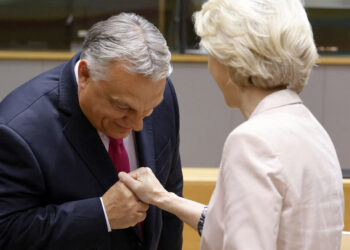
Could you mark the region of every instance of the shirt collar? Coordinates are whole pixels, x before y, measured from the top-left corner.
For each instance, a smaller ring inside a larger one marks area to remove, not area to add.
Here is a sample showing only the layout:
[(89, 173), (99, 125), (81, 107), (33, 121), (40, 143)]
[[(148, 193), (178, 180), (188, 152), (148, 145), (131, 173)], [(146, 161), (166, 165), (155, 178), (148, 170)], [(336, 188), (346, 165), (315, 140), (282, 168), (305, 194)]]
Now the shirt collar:
[(78, 67), (81, 60), (78, 60), (75, 65), (74, 68), (74, 74), (77, 85), (79, 83), (78, 80), (79, 79), (78, 76)]

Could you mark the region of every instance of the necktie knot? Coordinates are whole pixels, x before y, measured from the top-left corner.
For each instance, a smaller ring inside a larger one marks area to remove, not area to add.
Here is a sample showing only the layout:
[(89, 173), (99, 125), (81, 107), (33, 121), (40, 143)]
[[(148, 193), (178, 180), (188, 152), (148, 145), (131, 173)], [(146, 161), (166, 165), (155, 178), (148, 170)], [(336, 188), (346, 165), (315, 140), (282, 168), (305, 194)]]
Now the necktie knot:
[(110, 141), (108, 153), (114, 165), (117, 172), (130, 172), (129, 159), (123, 143), (123, 139), (118, 139), (110, 138)]

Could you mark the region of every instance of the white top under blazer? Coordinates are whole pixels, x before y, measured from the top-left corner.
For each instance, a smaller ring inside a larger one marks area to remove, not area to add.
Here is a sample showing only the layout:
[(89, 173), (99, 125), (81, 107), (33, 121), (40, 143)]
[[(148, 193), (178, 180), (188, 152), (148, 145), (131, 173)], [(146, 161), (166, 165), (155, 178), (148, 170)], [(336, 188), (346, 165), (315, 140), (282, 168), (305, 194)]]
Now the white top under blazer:
[(247, 121), (243, 123), (231, 132), (224, 145), (217, 184), (210, 201), (201, 239), (201, 250), (340, 250), (341, 234), (343, 229), (344, 201), (341, 170), (335, 149), (329, 136), (323, 127), (303, 104), (300, 98), (293, 90), (282, 90), (273, 93), (264, 98), (258, 105)]

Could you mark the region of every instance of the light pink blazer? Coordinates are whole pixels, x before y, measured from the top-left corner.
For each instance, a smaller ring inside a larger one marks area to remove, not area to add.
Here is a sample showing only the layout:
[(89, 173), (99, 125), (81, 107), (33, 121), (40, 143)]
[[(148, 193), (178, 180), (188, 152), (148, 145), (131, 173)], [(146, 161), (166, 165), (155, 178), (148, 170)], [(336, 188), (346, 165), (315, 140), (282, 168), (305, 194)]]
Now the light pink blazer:
[(343, 228), (344, 202), (341, 171), (334, 146), (327, 132), (304, 105), (298, 95), (290, 90), (282, 90), (265, 97), (256, 108), (249, 119), (231, 132), (224, 145), (219, 175), (214, 193), (211, 198), (201, 240), (201, 250), (207, 250), (336, 250), (340, 249), (341, 233)]

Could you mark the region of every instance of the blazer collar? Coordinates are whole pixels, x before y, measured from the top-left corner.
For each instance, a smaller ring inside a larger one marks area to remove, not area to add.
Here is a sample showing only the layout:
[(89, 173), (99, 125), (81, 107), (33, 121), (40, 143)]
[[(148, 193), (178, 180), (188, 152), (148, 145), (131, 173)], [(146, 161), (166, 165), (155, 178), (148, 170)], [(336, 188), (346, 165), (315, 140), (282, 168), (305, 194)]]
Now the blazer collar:
[(143, 127), (142, 131), (138, 132), (135, 132), (136, 151), (137, 153), (139, 165), (141, 167), (147, 167), (151, 168), (156, 175), (155, 162), (154, 137), (153, 132), (152, 120), (152, 116), (149, 116), (144, 119), (143, 123)]
[(70, 114), (72, 114), (79, 106), (79, 104), (77, 96), (77, 83), (75, 78), (74, 69), (75, 63), (80, 59), (80, 55), (81, 53), (79, 52), (69, 61), (64, 64), (63, 67), (58, 85), (59, 94), (58, 105), (61, 110)]
[(282, 106), (300, 103), (302, 103), (302, 101), (299, 96), (296, 92), (289, 89), (285, 89), (283, 90), (277, 91), (271, 94), (270, 94), (261, 100), (260, 102), (256, 107), (249, 118), (249, 119), (265, 111), (277, 108)]
[(90, 171), (95, 177), (102, 187), (103, 191), (105, 191), (111, 187), (117, 180), (117, 174), (115, 170), (114, 166), (96, 130), (88, 120), (82, 112), (79, 107), (73, 114), (69, 120), (64, 128), (64, 133), (69, 141), (86, 165)]

